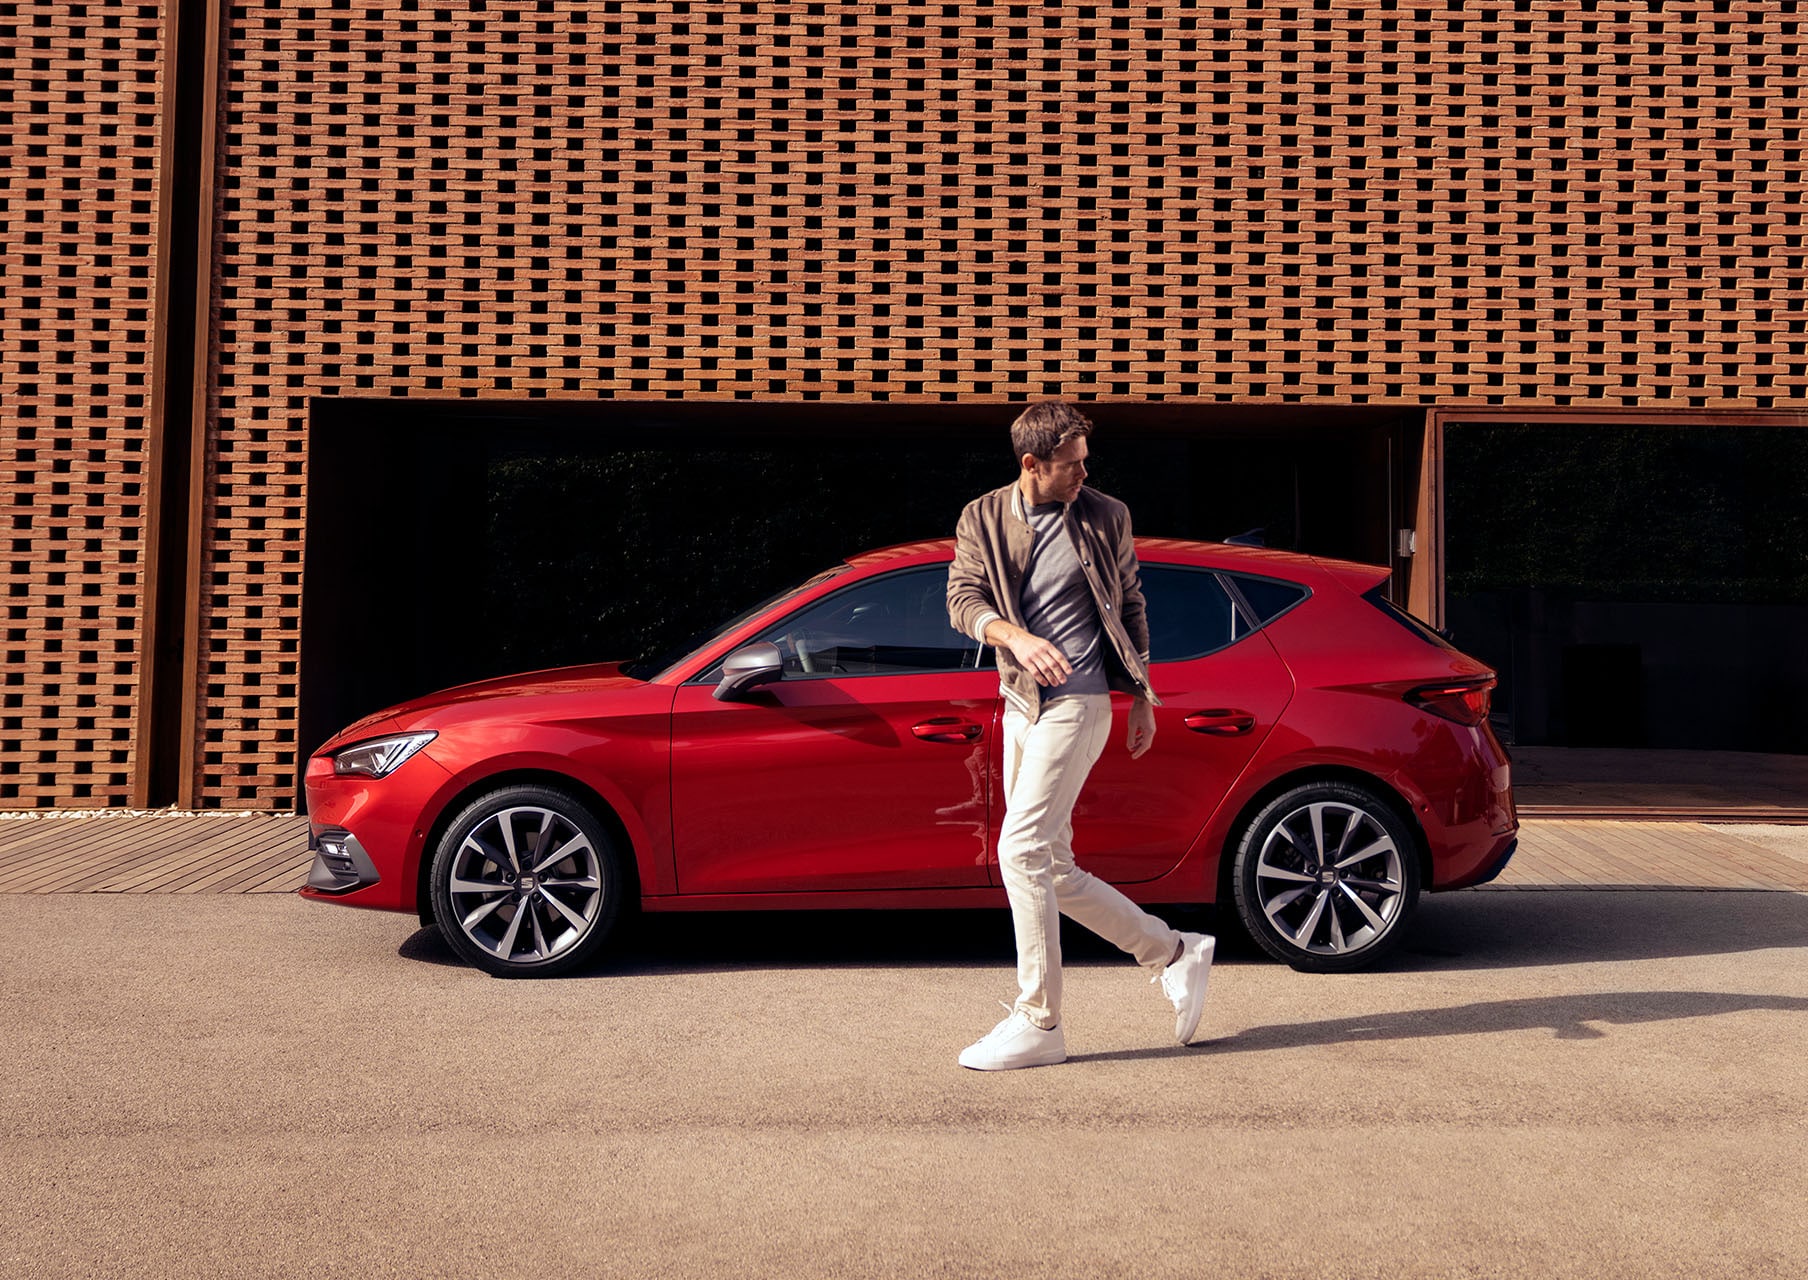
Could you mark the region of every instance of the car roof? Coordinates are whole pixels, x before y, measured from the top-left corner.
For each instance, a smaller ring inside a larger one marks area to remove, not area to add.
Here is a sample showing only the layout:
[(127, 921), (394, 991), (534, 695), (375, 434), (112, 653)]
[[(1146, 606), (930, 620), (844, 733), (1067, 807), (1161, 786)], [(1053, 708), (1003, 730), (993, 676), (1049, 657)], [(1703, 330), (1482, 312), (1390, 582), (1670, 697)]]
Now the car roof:
[[(1365, 576), (1387, 572), (1385, 568), (1271, 548), (1160, 537), (1137, 537), (1135, 541), (1140, 558), (1153, 561), (1174, 561), (1197, 564), (1230, 571), (1303, 580), (1349, 572)], [(892, 545), (848, 557), (845, 563), (856, 569), (933, 563), (953, 558), (955, 539), (939, 538)]]

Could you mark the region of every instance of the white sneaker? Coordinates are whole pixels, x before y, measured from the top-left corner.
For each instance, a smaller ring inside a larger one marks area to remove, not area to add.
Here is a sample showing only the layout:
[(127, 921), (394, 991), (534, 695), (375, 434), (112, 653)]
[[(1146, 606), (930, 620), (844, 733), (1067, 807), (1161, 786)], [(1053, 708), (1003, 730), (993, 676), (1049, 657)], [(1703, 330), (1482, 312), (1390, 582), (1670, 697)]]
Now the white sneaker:
[(1066, 1057), (1063, 1033), (1060, 1026), (1045, 1031), (1031, 1023), (1023, 1013), (1014, 1011), (978, 1041), (964, 1049), (959, 1056), (959, 1065), (976, 1070), (1006, 1070), (1060, 1064)]
[(1181, 955), (1158, 973), (1152, 981), (1159, 980), (1164, 993), (1176, 1010), (1175, 1034), (1178, 1043), (1184, 1046), (1190, 1041), (1200, 1021), (1204, 1005), (1215, 944), (1212, 936), (1182, 932), (1183, 948)]

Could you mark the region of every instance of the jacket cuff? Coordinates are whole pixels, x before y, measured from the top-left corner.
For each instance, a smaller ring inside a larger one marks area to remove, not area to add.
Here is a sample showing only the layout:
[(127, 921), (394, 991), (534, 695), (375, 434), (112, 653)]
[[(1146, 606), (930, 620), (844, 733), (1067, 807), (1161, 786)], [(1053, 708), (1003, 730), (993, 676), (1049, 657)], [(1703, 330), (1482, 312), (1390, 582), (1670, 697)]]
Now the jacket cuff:
[(985, 632), (991, 621), (1002, 620), (1002, 615), (995, 611), (986, 611), (979, 616), (974, 625), (972, 633), (975, 639), (982, 645), (986, 645)]

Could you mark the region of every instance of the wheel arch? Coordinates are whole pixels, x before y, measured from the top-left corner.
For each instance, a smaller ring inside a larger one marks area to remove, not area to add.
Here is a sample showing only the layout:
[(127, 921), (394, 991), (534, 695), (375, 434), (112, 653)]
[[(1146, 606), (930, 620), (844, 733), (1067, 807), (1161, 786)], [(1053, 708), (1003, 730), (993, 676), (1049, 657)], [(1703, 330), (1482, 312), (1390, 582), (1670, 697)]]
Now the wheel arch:
[(640, 884), (637, 850), (625, 824), (611, 802), (576, 777), (547, 769), (523, 768), (504, 771), (473, 780), (441, 807), (428, 830), (422, 849), (416, 876), (417, 912), (423, 927), (435, 924), (430, 884), (431, 868), (437, 846), (455, 816), (478, 797), (507, 786), (524, 785), (546, 786), (571, 793), (595, 814), (624, 851), (623, 868), (628, 880), (623, 907), (630, 908), (639, 902)]
[(1361, 786), (1377, 794), (1404, 820), (1413, 840), (1422, 884), (1428, 890), (1431, 883), (1432, 863), (1429, 841), (1411, 803), (1400, 791), (1378, 775), (1354, 767), (1331, 764), (1314, 764), (1299, 768), (1279, 776), (1264, 785), (1251, 796), (1228, 825), (1218, 861), (1216, 890), (1218, 903), (1230, 902), (1236, 846), (1249, 823), (1275, 797), (1298, 786), (1326, 782), (1339, 782)]

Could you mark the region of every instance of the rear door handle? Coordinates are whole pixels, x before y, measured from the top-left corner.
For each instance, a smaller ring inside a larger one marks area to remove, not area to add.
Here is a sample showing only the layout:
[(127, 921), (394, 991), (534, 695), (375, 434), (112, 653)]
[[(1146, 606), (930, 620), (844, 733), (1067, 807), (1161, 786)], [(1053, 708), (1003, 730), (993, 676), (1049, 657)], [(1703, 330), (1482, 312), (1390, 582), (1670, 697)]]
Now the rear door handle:
[(911, 730), (915, 736), (926, 741), (952, 743), (970, 743), (979, 740), (984, 728), (979, 724), (954, 717), (937, 717), (914, 725)]
[(1186, 728), (1193, 731), (1214, 736), (1236, 736), (1250, 732), (1256, 723), (1254, 715), (1243, 710), (1218, 708), (1203, 710), (1186, 716), (1183, 722)]

